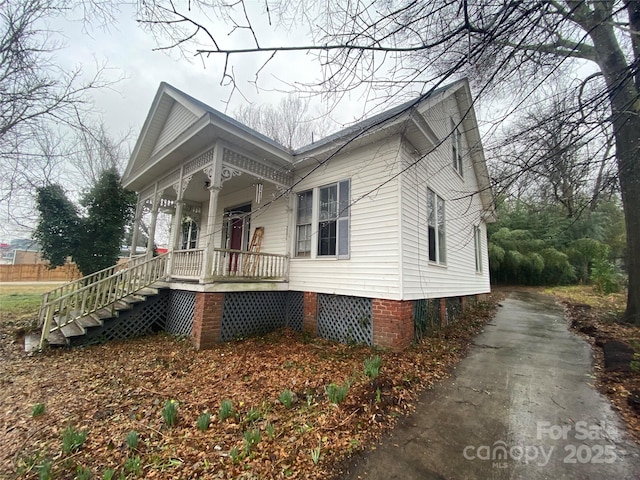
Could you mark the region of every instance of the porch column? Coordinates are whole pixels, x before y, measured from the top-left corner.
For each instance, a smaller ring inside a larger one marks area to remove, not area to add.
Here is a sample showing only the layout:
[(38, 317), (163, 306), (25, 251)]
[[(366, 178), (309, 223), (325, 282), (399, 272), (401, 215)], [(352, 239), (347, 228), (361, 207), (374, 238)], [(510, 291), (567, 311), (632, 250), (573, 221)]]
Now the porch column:
[(208, 187), (210, 196), (209, 199), (209, 204), (207, 222), (206, 241), (200, 282), (205, 283), (207, 277), (211, 275), (214, 255), (214, 225), (218, 198), (221, 187), (213, 184)]
[(174, 250), (179, 249), (180, 239), (182, 231), (181, 227), (184, 202), (178, 198), (175, 202), (174, 216), (172, 220), (171, 232), (171, 236), (169, 244), (169, 255), (167, 265), (167, 271), (170, 276), (173, 272), (173, 267), (175, 259), (174, 254)]
[(158, 213), (160, 201), (160, 195), (156, 194), (153, 199), (152, 214), (150, 223), (149, 228), (149, 235), (147, 245), (147, 253), (146, 251), (147, 260), (153, 258), (154, 243), (155, 239), (155, 234), (156, 224)]
[(184, 200), (177, 200), (175, 203), (176, 206), (173, 220), (172, 229), (172, 239), (170, 245), (170, 251), (179, 249), (182, 230), (181, 228), (183, 212), (184, 204)]
[(130, 254), (130, 258), (136, 255), (140, 224), (143, 208), (143, 203), (140, 198), (138, 198), (134, 219), (133, 229), (132, 234), (132, 242)]

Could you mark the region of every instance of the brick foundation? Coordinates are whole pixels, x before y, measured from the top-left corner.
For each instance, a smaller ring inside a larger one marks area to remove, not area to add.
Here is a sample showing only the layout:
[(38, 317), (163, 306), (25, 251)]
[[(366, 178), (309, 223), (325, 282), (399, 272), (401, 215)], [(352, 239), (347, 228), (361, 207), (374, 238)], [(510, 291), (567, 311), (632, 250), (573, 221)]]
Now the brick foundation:
[(399, 301), (374, 298), (372, 302), (373, 318), (373, 345), (398, 350), (406, 348), (413, 342), (414, 336), (413, 301)]
[(317, 334), (318, 299), (317, 293), (313, 292), (304, 292), (303, 332), (316, 337)]
[(211, 348), (220, 341), (221, 336), (220, 334), (221, 328), (224, 297), (224, 293), (213, 293), (197, 292), (195, 297), (194, 314), (191, 337), (192, 342), (197, 350)]
[(447, 317), (446, 302), (446, 298), (441, 298), (440, 300), (439, 309), (440, 323), (441, 327), (445, 327), (447, 324)]

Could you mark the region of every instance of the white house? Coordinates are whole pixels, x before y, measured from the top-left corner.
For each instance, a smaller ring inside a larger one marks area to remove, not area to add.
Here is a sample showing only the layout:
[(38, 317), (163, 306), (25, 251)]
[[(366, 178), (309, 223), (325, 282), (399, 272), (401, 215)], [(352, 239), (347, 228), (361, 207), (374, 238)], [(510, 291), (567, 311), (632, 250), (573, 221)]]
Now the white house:
[(169, 252), (156, 258), (164, 263), (156, 284), (162, 297), (146, 309), (168, 330), (190, 335), (200, 349), (219, 341), (265, 331), (287, 325), (329, 338), (399, 348), (409, 345), (428, 317), (440, 323), (476, 295), (490, 292), (486, 224), (495, 220), (493, 200), (469, 87), (465, 79), (440, 88), (423, 97), (391, 109), (295, 151), (290, 150), (169, 85), (161, 82), (123, 177), (124, 186), (139, 193), (133, 245), (136, 245), (141, 217), (150, 215), (147, 251), (151, 262), (158, 212), (172, 213)]

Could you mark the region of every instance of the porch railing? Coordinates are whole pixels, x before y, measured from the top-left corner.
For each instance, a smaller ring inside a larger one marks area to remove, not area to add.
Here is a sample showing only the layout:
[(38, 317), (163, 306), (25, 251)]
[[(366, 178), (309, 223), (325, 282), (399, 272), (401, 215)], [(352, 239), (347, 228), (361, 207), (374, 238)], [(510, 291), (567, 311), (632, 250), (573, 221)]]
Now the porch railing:
[(199, 278), (202, 273), (202, 266), (204, 259), (204, 249), (192, 249), (188, 250), (174, 250), (172, 254), (171, 271), (171, 276), (176, 278), (195, 279)]
[[(288, 276), (288, 256), (284, 255), (228, 249), (214, 249), (214, 253), (210, 275), (212, 280), (237, 279), (266, 280), (286, 280)], [(173, 252), (171, 276), (178, 279), (199, 279), (202, 273), (202, 267), (204, 260), (204, 249), (193, 249), (189, 250), (177, 250)]]
[(212, 265), (212, 276), (215, 278), (219, 277), (240, 278), (265, 279), (279, 279), (286, 280), (288, 277), (288, 263), (289, 259), (287, 255), (265, 253), (226, 249), (215, 249)]
[[(165, 277), (168, 255), (163, 254), (148, 260), (145, 256), (135, 257), (123, 264), (111, 267), (62, 286), (43, 295), (39, 320), (42, 327), (40, 346), (42, 350), (51, 331), (59, 330), (81, 318), (109, 306), (113, 306), (117, 301), (146, 287)], [(57, 316), (56, 325), (52, 326), (54, 317)]]

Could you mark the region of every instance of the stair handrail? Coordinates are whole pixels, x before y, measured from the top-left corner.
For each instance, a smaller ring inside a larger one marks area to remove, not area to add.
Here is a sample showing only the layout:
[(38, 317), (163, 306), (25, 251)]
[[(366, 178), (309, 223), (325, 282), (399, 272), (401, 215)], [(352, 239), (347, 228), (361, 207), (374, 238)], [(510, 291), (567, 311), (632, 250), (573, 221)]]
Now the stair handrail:
[[(39, 347), (42, 351), (51, 331), (59, 330), (78, 319), (91, 314), (103, 308), (114, 305), (117, 301), (142, 289), (166, 277), (168, 252), (149, 259), (144, 256), (134, 257), (127, 262), (97, 272), (43, 294), (42, 303), (39, 317), (42, 331)], [(63, 319), (56, 327), (52, 328), (53, 318), (56, 313)]]
[(54, 299), (76, 291), (81, 288), (108, 277), (119, 271), (133, 266), (146, 260), (146, 255), (142, 254), (120, 262), (110, 267), (101, 270), (67, 283), (42, 294), (39, 322), (39, 326), (42, 326), (44, 320), (42, 313), (45, 306), (48, 302)]

